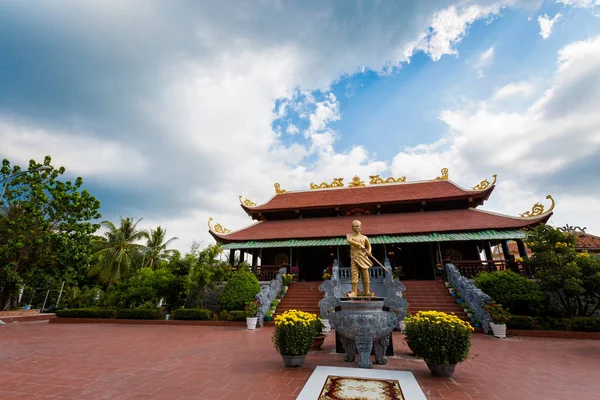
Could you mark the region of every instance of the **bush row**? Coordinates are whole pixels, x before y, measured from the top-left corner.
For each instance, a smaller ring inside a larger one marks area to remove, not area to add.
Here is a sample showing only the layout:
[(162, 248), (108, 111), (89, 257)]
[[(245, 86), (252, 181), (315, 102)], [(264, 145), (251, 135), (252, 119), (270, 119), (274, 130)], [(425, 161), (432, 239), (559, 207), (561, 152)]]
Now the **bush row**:
[(596, 332), (600, 332), (600, 317), (586, 317), (564, 318), (538, 317), (520, 316), (512, 315), (507, 323), (508, 329), (541, 330), (566, 331)]
[[(123, 309), (119, 310), (95, 308), (84, 308), (80, 309), (73, 309), (57, 310), (56, 315), (62, 318), (104, 318), (111, 319), (115, 318), (120, 319), (139, 319), (152, 320), (161, 318), (161, 310), (152, 308), (148, 309), (141, 308), (135, 309)], [(239, 310), (229, 311), (223, 311), (214, 316), (212, 310), (196, 308), (197, 309), (179, 309), (172, 311), (173, 319), (178, 320), (213, 320), (215, 319), (225, 321), (246, 321), (246, 312)]]

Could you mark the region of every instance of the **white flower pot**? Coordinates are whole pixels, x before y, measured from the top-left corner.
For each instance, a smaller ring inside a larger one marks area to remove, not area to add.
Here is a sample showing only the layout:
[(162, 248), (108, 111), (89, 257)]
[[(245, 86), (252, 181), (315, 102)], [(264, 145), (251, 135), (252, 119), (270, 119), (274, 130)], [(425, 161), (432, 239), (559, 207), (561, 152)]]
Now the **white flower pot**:
[(498, 338), (506, 338), (506, 324), (498, 324), (490, 323), (494, 336)]
[(321, 322), (323, 323), (324, 327), (322, 331), (322, 333), (326, 333), (331, 331), (331, 327), (330, 323), (328, 319), (322, 319)]
[(289, 288), (289, 286), (284, 286), (285, 291), (287, 292)]
[(256, 327), (258, 318), (256, 317), (252, 317), (254, 318), (246, 318), (247, 325), (247, 329), (252, 330), (254, 330)]
[(445, 282), (445, 286), (448, 288), (450, 284), (450, 282)]
[(403, 332), (405, 328), (405, 321), (399, 321), (398, 326), (401, 332)]

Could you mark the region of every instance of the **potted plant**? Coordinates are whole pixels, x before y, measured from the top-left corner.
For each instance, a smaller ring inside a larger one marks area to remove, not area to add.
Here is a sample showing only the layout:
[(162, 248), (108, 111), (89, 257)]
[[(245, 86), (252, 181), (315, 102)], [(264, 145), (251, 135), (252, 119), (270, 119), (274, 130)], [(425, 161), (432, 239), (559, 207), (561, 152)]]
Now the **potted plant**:
[(291, 274), (283, 274), (282, 278), (283, 284), (285, 291), (287, 291), (290, 284), (292, 283), (293, 279), (293, 275)]
[(432, 373), (439, 376), (448, 377), (453, 375), (456, 364), (467, 359), (471, 345), (471, 332), (475, 329), (468, 323), (461, 320), (457, 316), (435, 311), (420, 311), (415, 315), (407, 318), (405, 331), (406, 339), (414, 353), (424, 359)]
[(506, 338), (506, 323), (510, 318), (510, 314), (507, 309), (504, 309), (502, 305), (494, 302), (490, 304), (485, 304), (483, 307), (488, 314), (492, 322), (490, 325), (492, 329), (494, 336), (498, 338)]
[(302, 367), (306, 354), (310, 351), (315, 334), (315, 322), (317, 318), (315, 314), (294, 310), (289, 310), (275, 318), (275, 329), (272, 338), (275, 347), (282, 357), (286, 367)]
[(297, 280), (299, 272), (299, 267), (297, 266), (293, 266), (291, 267), (290, 268), (290, 273), (292, 276), (292, 282), (298, 281)]
[(326, 335), (322, 333), (325, 328), (325, 327), (320, 317), (317, 317), (315, 321), (314, 320), (314, 325), (315, 335), (313, 339), (311, 350), (320, 350), (323, 343), (326, 337)]
[(250, 302), (246, 304), (245, 309), (246, 315), (247, 329), (252, 330), (256, 329), (257, 320), (256, 313), (258, 312), (259, 306), (258, 300), (254, 300), (253, 302)]
[(272, 321), (272, 317), (273, 317), (274, 310), (271, 308), (265, 315), (264, 319), (267, 323), (268, 322)]

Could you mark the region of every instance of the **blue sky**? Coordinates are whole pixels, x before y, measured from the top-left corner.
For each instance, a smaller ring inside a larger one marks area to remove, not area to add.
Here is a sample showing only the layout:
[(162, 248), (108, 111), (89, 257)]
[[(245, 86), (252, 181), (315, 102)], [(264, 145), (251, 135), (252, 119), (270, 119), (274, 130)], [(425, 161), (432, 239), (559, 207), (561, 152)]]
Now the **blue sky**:
[(596, 0), (409, 1), (372, 3), (345, 1), (263, 2), (256, 6), (236, 1), (180, 2), (175, 6), (163, 1), (92, 1), (84, 5), (66, 1), (39, 1), (35, 7), (17, 0), (0, 3), (0, 140), (0, 156), (22, 165), (49, 154), (73, 176), (81, 175), (90, 191), (101, 200), (103, 217), (114, 220), (119, 216), (143, 217), (143, 227), (165, 226), (171, 235), (180, 237), (175, 246), (185, 251), (193, 240), (210, 242), (205, 223), (210, 216), (232, 230), (250, 223), (239, 207), (238, 194), (261, 203), (271, 198), (276, 180), (286, 189), (305, 190), (310, 182), (375, 174), (407, 175), (409, 180), (433, 179), (444, 166), (450, 168), (450, 178), (467, 188), (497, 172), (500, 181), (486, 209), (516, 216), (552, 192), (558, 204), (551, 224), (588, 226), (589, 231), (600, 235), (600, 207), (597, 203), (600, 134), (600, 64), (600, 6)]

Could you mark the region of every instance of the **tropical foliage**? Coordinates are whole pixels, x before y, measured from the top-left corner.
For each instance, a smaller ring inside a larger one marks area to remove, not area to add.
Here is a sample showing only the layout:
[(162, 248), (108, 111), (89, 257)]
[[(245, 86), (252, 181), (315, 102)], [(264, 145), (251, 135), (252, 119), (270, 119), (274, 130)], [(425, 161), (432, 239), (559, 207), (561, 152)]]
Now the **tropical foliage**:
[(118, 282), (123, 278), (128, 277), (132, 271), (132, 261), (140, 252), (144, 247), (137, 242), (144, 237), (144, 232), (137, 229), (137, 224), (140, 222), (141, 218), (134, 222), (132, 218), (126, 218), (120, 217), (120, 226), (116, 227), (111, 221), (103, 221), (102, 226), (106, 231), (104, 240), (95, 240), (93, 245), (97, 246), (97, 253), (98, 260), (90, 271), (90, 276), (98, 276), (98, 280), (102, 283), (110, 284)]
[(483, 307), (491, 319), (495, 324), (506, 324), (510, 320), (511, 316), (507, 308), (506, 310), (501, 304), (495, 303), (485, 304)]
[(225, 310), (241, 310), (248, 303), (253, 301), (255, 296), (260, 290), (260, 286), (257, 278), (248, 268), (241, 268), (234, 273), (225, 286), (218, 299), (218, 303), (221, 308)]
[(0, 292), (0, 310), (17, 307), (17, 290), (23, 285), (49, 286), (61, 281), (78, 284), (84, 276), (88, 265), (93, 259), (91, 240), (92, 235), (100, 226), (93, 221), (101, 217), (99, 212), (100, 202), (83, 187), (83, 180), (79, 176), (73, 181), (60, 179), (66, 172), (64, 167), (54, 168), (48, 155), (41, 164), (31, 160), (28, 169), (23, 170), (18, 166), (12, 166), (7, 159), (3, 160), (0, 172), (0, 278), (2, 288)]
[(520, 315), (538, 315), (543, 311), (545, 300), (545, 296), (538, 282), (530, 280), (512, 271), (498, 271), (496, 272), (483, 272), (477, 275), (474, 280), (476, 286), (497, 302), (502, 304), (508, 308), (514, 313)]
[(168, 247), (177, 237), (166, 239), (167, 236), (166, 229), (159, 226), (155, 229), (150, 229), (147, 231), (141, 233), (147, 240), (147, 241), (144, 251), (144, 258), (143, 267), (153, 270), (157, 269), (166, 263), (168, 259), (174, 252), (174, 250), (170, 250)]
[(591, 256), (586, 252), (576, 252), (575, 247), (577, 239), (574, 235), (566, 233), (547, 225), (542, 225), (529, 231), (526, 240), (527, 244), (535, 254), (524, 262), (525, 267), (535, 271), (535, 276), (539, 281), (541, 288), (551, 294), (556, 295), (560, 304), (563, 315), (570, 317), (578, 316), (582, 317), (594, 315), (600, 308), (600, 260)]

